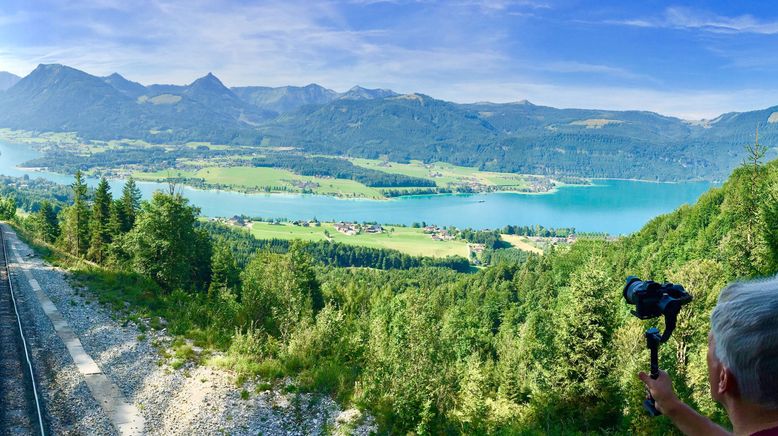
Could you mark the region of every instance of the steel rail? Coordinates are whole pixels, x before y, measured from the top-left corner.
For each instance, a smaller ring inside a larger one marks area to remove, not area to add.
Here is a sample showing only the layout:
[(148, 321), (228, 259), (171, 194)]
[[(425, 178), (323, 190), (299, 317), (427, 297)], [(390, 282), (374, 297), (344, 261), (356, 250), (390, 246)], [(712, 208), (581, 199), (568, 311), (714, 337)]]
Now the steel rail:
[(30, 375), (30, 379), (34, 396), (39, 427), (41, 436), (45, 436), (45, 428), (43, 420), (43, 415), (35, 381), (35, 377), (31, 361), (28, 345), (23, 329), (18, 309), (9, 268), (8, 265), (9, 261), (5, 241), (5, 224), (0, 227), (0, 242), (3, 248), (2, 252), (5, 261), (4, 266), (9, 286), (9, 290), (15, 313), (22, 344), (24, 349), (25, 356)]

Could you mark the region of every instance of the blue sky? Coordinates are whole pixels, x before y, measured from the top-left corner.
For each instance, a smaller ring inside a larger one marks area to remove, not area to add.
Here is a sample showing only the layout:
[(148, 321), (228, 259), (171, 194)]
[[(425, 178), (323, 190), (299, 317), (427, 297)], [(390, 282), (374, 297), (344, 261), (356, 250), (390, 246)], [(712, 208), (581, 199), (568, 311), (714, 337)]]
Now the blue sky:
[(390, 88), (400, 92), (419, 92), (455, 102), (528, 100), (550, 106), (620, 109), (643, 109), (686, 118), (711, 118), (728, 111), (744, 111), (778, 104), (778, 2), (705, 2), (518, 0), (381, 1), (377, 0), (310, 1), (190, 0), (1, 0), (0, 5), (0, 69), (24, 76), (39, 63), (62, 63), (102, 76), (116, 71), (141, 83), (188, 83), (211, 70), (229, 86), (252, 85), (303, 85), (314, 82), (342, 92), (354, 85)]

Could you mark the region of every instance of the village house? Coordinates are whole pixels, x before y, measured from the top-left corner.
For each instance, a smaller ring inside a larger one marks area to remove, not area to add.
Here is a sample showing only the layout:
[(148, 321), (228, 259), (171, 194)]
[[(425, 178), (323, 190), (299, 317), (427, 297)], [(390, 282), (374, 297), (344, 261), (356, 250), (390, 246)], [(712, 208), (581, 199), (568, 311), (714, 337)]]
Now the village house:
[(339, 222), (334, 224), (334, 228), (338, 231), (346, 235), (352, 236), (357, 234), (359, 231), (359, 225), (355, 223), (349, 223)]
[(468, 247), (471, 253), (473, 253), (477, 255), (483, 253), (485, 246), (484, 244), (468, 244)]
[(245, 224), (243, 217), (236, 215), (231, 218), (228, 221), (229, 224), (237, 226), (244, 226)]

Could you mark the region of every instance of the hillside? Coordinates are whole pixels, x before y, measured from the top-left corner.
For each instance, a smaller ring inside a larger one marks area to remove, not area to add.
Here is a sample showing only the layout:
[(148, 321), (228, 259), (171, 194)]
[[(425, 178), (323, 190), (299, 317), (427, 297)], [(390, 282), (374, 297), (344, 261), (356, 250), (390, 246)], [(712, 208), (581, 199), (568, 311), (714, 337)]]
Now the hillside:
[[(458, 105), (421, 95), (406, 95), (379, 99), (340, 99), (324, 106), (308, 106), (295, 113), (281, 116), (262, 129), (270, 140), (281, 145), (296, 145), (310, 152), (377, 158), (384, 155), (393, 161), (404, 162), (409, 159), (457, 161), (462, 165), (471, 166), (479, 161), (478, 150), (496, 142), (498, 137), (494, 127)], [(434, 159), (445, 155), (446, 159)]]
[(316, 84), (310, 84), (303, 87), (290, 86), (276, 87), (275, 88), (258, 86), (236, 87), (230, 89), (243, 100), (259, 108), (283, 114), (296, 111), (304, 106), (315, 105), (325, 105), (337, 99), (358, 100), (373, 100), (399, 95), (391, 90), (381, 89), (371, 89), (355, 86), (343, 93), (339, 93)]
[(303, 87), (287, 86), (274, 88), (257, 86), (237, 87), (230, 88), (234, 93), (243, 100), (257, 107), (267, 110), (283, 113), (290, 112), (307, 105), (321, 105), (326, 104), (338, 98), (338, 93), (316, 84), (310, 84)]
[[(736, 162), (736, 156), (713, 154), (683, 144), (685, 139), (699, 129), (677, 119), (647, 112), (622, 112), (570, 109), (563, 110), (529, 104), (490, 104), (460, 105), (417, 94), (372, 100), (336, 101), (322, 107), (308, 107), (276, 119), (262, 128), (270, 144), (296, 145), (310, 152), (377, 158), (386, 155), (390, 160), (403, 162), (413, 158), (427, 162), (443, 161), (487, 170), (539, 174), (672, 180), (709, 179), (724, 176)], [(718, 148), (717, 144), (708, 144), (710, 148)]]
[(40, 66), (0, 96), (0, 125), (15, 129), (45, 131), (74, 131), (87, 138), (96, 139), (140, 138), (153, 142), (181, 142), (195, 139), (224, 143), (257, 143), (260, 137), (249, 123), (263, 118), (266, 114), (240, 100), (212, 76), (207, 76), (187, 86), (179, 87), (176, 93), (150, 93), (138, 96), (143, 90), (142, 85), (128, 81), (117, 74), (103, 79), (66, 66), (53, 64)]
[[(135, 218), (125, 227), (102, 227), (115, 220), (122, 208), (110, 208), (112, 217), (102, 216), (103, 224), (72, 206), (59, 216), (46, 209), (18, 220), (21, 228), (67, 252), (102, 263), (106, 269), (87, 268), (64, 255), (79, 281), (118, 307), (165, 318), (167, 330), (222, 353), (209, 364), (230, 369), (246, 379), (257, 377), (270, 387), (288, 378), (298, 391), (332, 395), (345, 405), (356, 404), (374, 415), (382, 431), (394, 433), (467, 434), (560, 434), (579, 433), (666, 434), (672, 430), (667, 419), (648, 419), (641, 406), (645, 391), (635, 375), (649, 364), (643, 333), (649, 324), (632, 317), (620, 291), (627, 275), (682, 284), (695, 298), (682, 312), (673, 338), (661, 348), (660, 365), (670, 373), (680, 398), (726, 426), (726, 414), (710, 400), (705, 362), (709, 316), (721, 288), (731, 280), (774, 274), (778, 269), (778, 208), (774, 194), (778, 189), (778, 160), (765, 165), (739, 167), (722, 187), (711, 190), (695, 204), (656, 218), (638, 232), (615, 241), (581, 238), (571, 246), (509, 261), (468, 274), (445, 268), (418, 268), (393, 254), (382, 261), (385, 267), (394, 259), (411, 269), (340, 268), (376, 256), (375, 250), (357, 252), (325, 241), (301, 245), (272, 239), (261, 244), (244, 231), (197, 223), (197, 212), (182, 196), (159, 193), (141, 207), (128, 195), (120, 200)], [(109, 232), (107, 240), (79, 233), (72, 216), (82, 212), (89, 232)], [(112, 200), (105, 181), (93, 197), (107, 208)], [(24, 187), (13, 196), (25, 200)]]
[(219, 144), (289, 146), (311, 153), (373, 158), (385, 157), (402, 163), (414, 158), (426, 162), (440, 161), (487, 170), (565, 176), (624, 178), (665, 181), (688, 180), (723, 180), (743, 158), (743, 145), (751, 143), (758, 124), (762, 141), (769, 145), (778, 139), (778, 107), (743, 113), (729, 113), (712, 120), (690, 122), (645, 111), (617, 111), (582, 109), (560, 109), (523, 102), (502, 104), (487, 103), (457, 104), (418, 94), (399, 95), (389, 90), (355, 87), (341, 94), (314, 84), (303, 87), (227, 87), (211, 73), (187, 85), (142, 85), (115, 74), (101, 78), (61, 65), (42, 65), (0, 95), (0, 126), (35, 131), (74, 131), (86, 139), (141, 139), (154, 143), (210, 142)]

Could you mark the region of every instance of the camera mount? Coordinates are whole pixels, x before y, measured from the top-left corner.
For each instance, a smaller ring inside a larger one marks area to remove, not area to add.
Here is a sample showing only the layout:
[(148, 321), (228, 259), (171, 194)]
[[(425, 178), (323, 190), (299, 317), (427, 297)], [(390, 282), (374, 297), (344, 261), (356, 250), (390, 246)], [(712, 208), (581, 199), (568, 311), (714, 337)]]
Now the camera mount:
[[(655, 327), (650, 327), (645, 333), (647, 347), (650, 351), (650, 377), (653, 379), (657, 379), (659, 375), (658, 353), (658, 349), (661, 342), (661, 336), (658, 329)], [(656, 407), (654, 399), (649, 392), (648, 397), (642, 404), (651, 418), (662, 414)]]
[[(690, 302), (692, 298), (681, 285), (669, 283), (660, 284), (652, 281), (643, 281), (634, 276), (628, 276), (624, 287), (623, 294), (627, 303), (635, 305), (636, 309), (630, 312), (641, 320), (653, 319), (663, 315), (665, 319), (665, 332), (660, 334), (658, 327), (652, 327), (647, 330), (644, 335), (650, 354), (650, 377), (657, 380), (659, 374), (658, 353), (659, 345), (667, 341), (676, 327), (678, 315), (682, 306)], [(655, 401), (649, 391), (648, 398), (644, 401), (643, 406), (652, 418), (662, 414), (655, 408)]]

